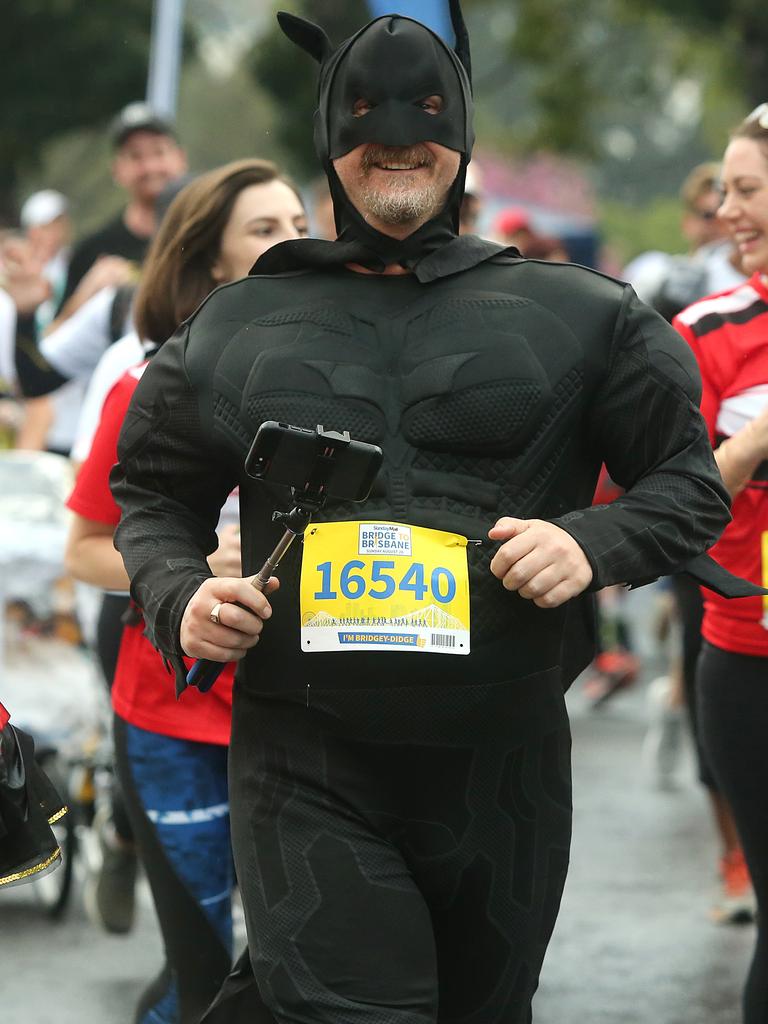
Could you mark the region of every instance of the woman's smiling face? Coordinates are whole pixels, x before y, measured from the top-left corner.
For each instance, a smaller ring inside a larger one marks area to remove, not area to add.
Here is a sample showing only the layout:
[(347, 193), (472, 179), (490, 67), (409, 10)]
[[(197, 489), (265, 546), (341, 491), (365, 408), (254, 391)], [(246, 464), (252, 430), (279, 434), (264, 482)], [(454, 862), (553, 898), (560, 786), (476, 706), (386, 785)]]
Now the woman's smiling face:
[(723, 201), (718, 211), (718, 215), (726, 225), (737, 248), (744, 271), (749, 274), (757, 272), (768, 273), (768, 148), (754, 139), (737, 137), (729, 145), (724, 155), (722, 171)]

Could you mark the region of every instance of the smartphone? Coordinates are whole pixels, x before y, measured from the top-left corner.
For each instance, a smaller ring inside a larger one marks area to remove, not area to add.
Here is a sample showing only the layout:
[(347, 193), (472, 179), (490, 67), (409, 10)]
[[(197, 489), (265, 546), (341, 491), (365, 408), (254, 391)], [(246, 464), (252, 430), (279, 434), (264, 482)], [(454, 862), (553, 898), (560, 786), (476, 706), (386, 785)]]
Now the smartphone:
[(274, 421), (265, 421), (259, 428), (245, 461), (246, 472), (253, 478), (292, 487), (298, 492), (322, 490), (324, 497), (360, 502), (367, 498), (383, 461), (383, 453), (378, 446), (351, 439), (349, 433), (326, 430), (322, 425), (309, 429)]

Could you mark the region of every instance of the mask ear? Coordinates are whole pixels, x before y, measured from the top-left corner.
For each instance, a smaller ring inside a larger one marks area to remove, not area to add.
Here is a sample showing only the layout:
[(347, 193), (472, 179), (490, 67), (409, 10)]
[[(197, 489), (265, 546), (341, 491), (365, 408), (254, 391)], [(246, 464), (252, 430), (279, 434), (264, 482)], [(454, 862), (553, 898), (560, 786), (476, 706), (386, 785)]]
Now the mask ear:
[(472, 77), (471, 70), (471, 59), (468, 32), (463, 17), (460, 5), (460, 0), (449, 0), (449, 5), (452, 24), (456, 40), (455, 51), (458, 57), (465, 69), (471, 84)]
[(281, 29), (289, 39), (309, 54), (321, 65), (333, 51), (333, 47), (328, 37), (322, 28), (306, 20), (286, 12), (281, 11), (276, 14)]

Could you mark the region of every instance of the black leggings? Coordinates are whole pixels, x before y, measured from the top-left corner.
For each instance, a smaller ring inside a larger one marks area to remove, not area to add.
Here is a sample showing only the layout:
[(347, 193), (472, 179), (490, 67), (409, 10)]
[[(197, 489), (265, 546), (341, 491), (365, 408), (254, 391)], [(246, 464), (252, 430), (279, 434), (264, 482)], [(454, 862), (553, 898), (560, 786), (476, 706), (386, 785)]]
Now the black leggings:
[[(129, 606), (130, 600), (129, 595), (104, 593), (96, 628), (96, 650), (103, 675), (109, 689), (111, 690), (117, 663), (124, 626), (123, 617)], [(112, 819), (118, 836), (125, 842), (133, 842), (133, 834), (118, 780), (116, 776), (113, 780), (111, 795)]]
[(673, 589), (680, 619), (682, 647), (682, 665), (683, 681), (686, 705), (696, 756), (699, 780), (708, 789), (714, 791), (718, 788), (701, 739), (696, 681), (697, 667), (702, 645), (701, 629), (703, 614), (703, 600), (699, 584), (684, 572), (671, 577)]
[(236, 690), (230, 758), (230, 806), (236, 866), (244, 902), (253, 970), (271, 1019), (284, 1024), (523, 1024), (531, 1020), (531, 1002), (559, 906), (568, 864), (571, 825), (570, 736), (561, 685), (555, 672), (497, 685), (307, 691), (263, 697)]
[(702, 739), (719, 786), (731, 805), (752, 879), (758, 904), (758, 930), (756, 947), (744, 995), (744, 1024), (765, 1024), (768, 1019), (768, 933), (765, 928), (768, 911), (768, 659), (726, 652), (705, 642), (699, 663), (698, 686), (700, 720)]

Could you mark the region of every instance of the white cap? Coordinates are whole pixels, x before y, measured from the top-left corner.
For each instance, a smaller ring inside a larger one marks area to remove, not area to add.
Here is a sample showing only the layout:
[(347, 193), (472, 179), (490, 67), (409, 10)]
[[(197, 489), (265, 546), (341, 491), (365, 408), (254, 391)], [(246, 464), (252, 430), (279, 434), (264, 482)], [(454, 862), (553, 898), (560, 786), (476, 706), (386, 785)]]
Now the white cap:
[(473, 195), (481, 198), (483, 191), (482, 174), (479, 167), (474, 164), (469, 164), (466, 170), (465, 184), (464, 193)]
[(68, 204), (66, 197), (58, 191), (46, 189), (34, 193), (28, 197), (21, 208), (20, 221), (23, 228), (42, 226), (50, 223), (67, 212)]

